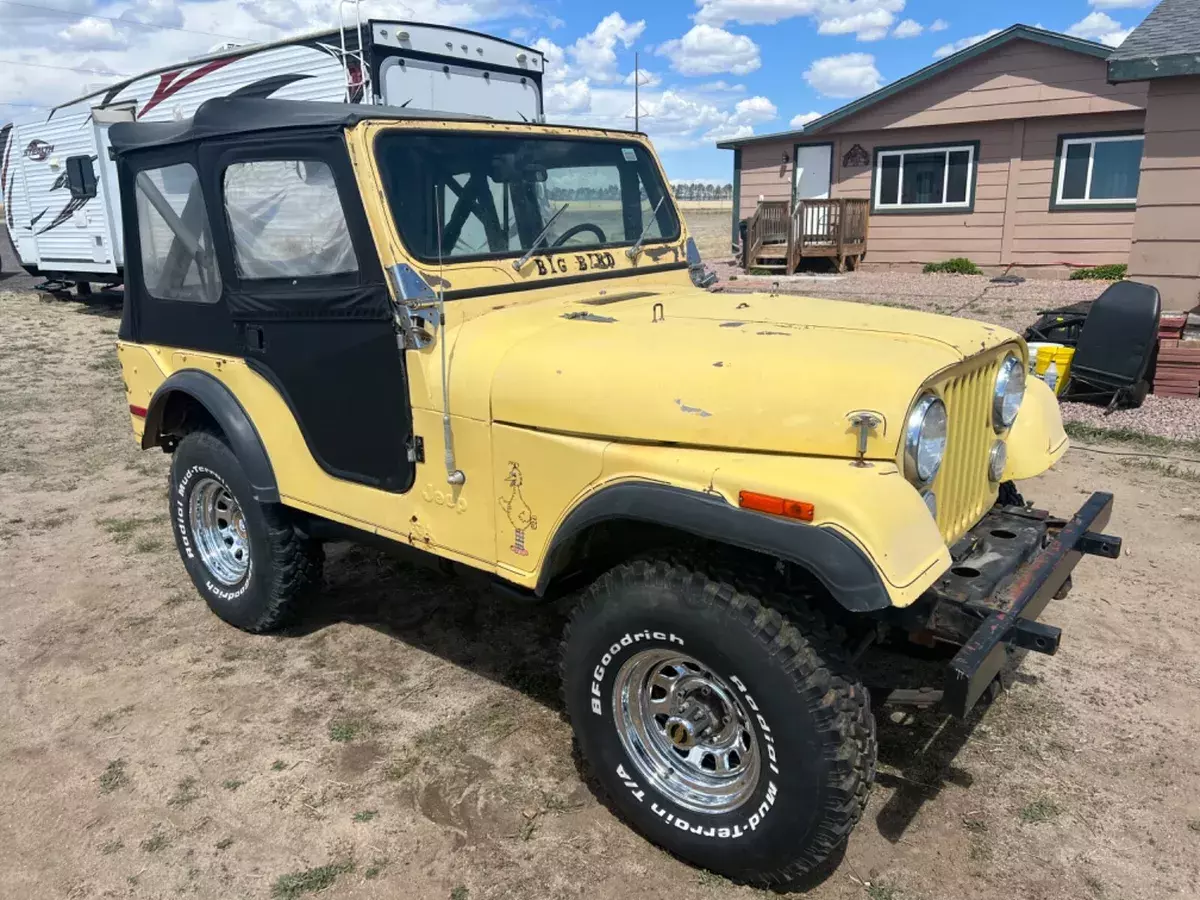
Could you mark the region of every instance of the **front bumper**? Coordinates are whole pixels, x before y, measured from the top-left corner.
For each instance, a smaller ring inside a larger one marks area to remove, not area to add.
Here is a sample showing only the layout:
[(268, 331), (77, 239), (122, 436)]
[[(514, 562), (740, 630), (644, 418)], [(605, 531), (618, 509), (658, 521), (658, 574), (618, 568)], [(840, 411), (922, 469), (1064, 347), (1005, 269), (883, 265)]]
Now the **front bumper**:
[(1035, 621), (1051, 599), (1065, 594), (1070, 587), (1070, 574), (1083, 555), (1119, 558), (1122, 539), (1101, 533), (1112, 515), (1113, 495), (1097, 491), (1070, 520), (1054, 519), (1047, 512), (1019, 507), (995, 506), (952, 550), (953, 566), (929, 593), (928, 604), (921, 604), (927, 616), (916, 631), (936, 639), (962, 645), (948, 666), (941, 703), (954, 716), (965, 717), (998, 676), (1012, 647), (1050, 654), (1057, 652), (1061, 630)]

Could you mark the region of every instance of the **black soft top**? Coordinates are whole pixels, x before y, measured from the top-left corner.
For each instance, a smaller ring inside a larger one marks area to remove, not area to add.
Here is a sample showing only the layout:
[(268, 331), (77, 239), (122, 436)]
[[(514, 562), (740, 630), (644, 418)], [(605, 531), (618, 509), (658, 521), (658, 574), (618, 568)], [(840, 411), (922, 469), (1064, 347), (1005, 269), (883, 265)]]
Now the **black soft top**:
[[(236, 97), (217, 97), (200, 104), (192, 118), (169, 122), (118, 122), (109, 127), (109, 138), (114, 151), (119, 154), (135, 150), (202, 141), (206, 139), (256, 133), (268, 130), (298, 128), (339, 130), (367, 120), (493, 121), (480, 116), (388, 106)], [(522, 122), (512, 124), (535, 125), (539, 123)]]

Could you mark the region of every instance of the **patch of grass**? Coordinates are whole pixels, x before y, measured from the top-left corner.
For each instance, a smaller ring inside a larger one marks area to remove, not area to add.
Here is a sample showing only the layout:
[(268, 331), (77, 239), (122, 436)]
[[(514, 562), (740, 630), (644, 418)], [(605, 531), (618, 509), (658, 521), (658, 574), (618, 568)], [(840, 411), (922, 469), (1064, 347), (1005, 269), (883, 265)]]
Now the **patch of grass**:
[(235, 791), (245, 783), (243, 780), (237, 779), (228, 779), (221, 784), (223, 788), (230, 791)]
[(1071, 438), (1087, 442), (1104, 442), (1132, 444), (1141, 449), (1159, 452), (1171, 452), (1200, 453), (1200, 439), (1190, 440), (1174, 439), (1147, 433), (1128, 428), (1105, 428), (1077, 422), (1065, 423), (1065, 430)]
[(98, 519), (96, 523), (118, 544), (126, 543), (131, 540), (138, 529), (152, 523), (152, 520), (130, 516), (126, 517), (114, 517)]
[(410, 755), (401, 758), (389, 764), (384, 771), (385, 776), (388, 780), (395, 781), (402, 781), (414, 770), (420, 761), (418, 757), (414, 755)]
[(371, 821), (376, 818), (378, 814), (376, 810), (362, 810), (353, 814), (352, 818), (354, 822), (363, 823)]
[(970, 259), (963, 257), (958, 257), (939, 262), (927, 263), (923, 268), (924, 274), (941, 273), (967, 275), (978, 275), (983, 273)]
[(275, 771), (282, 771), (288, 768), (288, 764), (282, 759), (277, 759), (271, 764), (271, 769)]
[(460, 885), (454, 887), (450, 892), (450, 900), (469, 900), (469, 890), (464, 886)]
[(1050, 798), (1042, 797), (1028, 803), (1019, 810), (1018, 815), (1021, 822), (1027, 824), (1039, 824), (1051, 821), (1057, 817), (1061, 811), (1057, 804)]
[(703, 887), (719, 887), (730, 886), (733, 884), (721, 875), (702, 869), (697, 872), (697, 883)]
[(102, 793), (111, 793), (121, 787), (127, 785), (129, 780), (126, 771), (126, 764), (124, 759), (117, 759), (109, 762), (99, 779), (100, 788)]
[(331, 741), (342, 743), (349, 743), (368, 730), (368, 724), (362, 720), (353, 718), (340, 718), (332, 721), (329, 725), (328, 734)]
[(226, 837), (217, 841), (215, 845), (216, 849), (220, 851), (226, 850), (234, 843), (234, 839), (231, 837)]
[(167, 802), (168, 806), (179, 808), (185, 808), (201, 796), (196, 778), (189, 776), (179, 781), (174, 792)]
[(867, 887), (867, 895), (870, 900), (896, 900), (899, 896), (899, 888), (886, 882), (872, 882)]
[(372, 880), (378, 877), (386, 866), (389, 860), (385, 857), (380, 857), (373, 860), (371, 864), (363, 873), (363, 879)]
[(148, 553), (155, 552), (161, 549), (163, 545), (159, 539), (151, 537), (141, 537), (135, 543), (134, 548), (137, 553)]
[(169, 846), (170, 840), (162, 831), (155, 831), (152, 835), (141, 842), (140, 849), (148, 853), (156, 853)]
[(987, 825), (983, 820), (970, 818), (962, 820), (964, 827), (969, 833), (976, 834), (983, 834), (987, 832)]
[(1071, 272), (1068, 280), (1123, 280), (1127, 274), (1127, 264), (1110, 264), (1099, 266), (1076, 269)]
[(1140, 458), (1128, 457), (1119, 459), (1120, 464), (1128, 468), (1133, 468), (1156, 473), (1163, 476), (1200, 484), (1200, 471), (1184, 467), (1177, 464), (1153, 458)]
[(283, 875), (278, 878), (272, 888), (272, 897), (278, 900), (291, 900), (307, 893), (316, 893), (330, 888), (340, 875), (347, 874), (354, 870), (354, 863), (348, 860)]
[(100, 853), (103, 855), (111, 855), (123, 849), (124, 845), (123, 840), (119, 839), (115, 839), (106, 842), (100, 845)]
[(92, 724), (92, 727), (98, 730), (109, 730), (115, 723), (118, 718), (133, 712), (134, 705), (127, 705), (103, 714), (95, 719)]

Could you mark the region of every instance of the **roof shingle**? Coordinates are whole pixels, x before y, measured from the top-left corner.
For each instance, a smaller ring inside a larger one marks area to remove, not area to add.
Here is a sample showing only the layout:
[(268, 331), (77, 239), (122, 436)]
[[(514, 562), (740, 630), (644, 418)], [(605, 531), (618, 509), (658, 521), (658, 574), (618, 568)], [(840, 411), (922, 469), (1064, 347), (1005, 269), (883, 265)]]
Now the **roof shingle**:
[(1200, 0), (1163, 0), (1109, 57), (1109, 82), (1142, 80), (1181, 75), (1200, 74)]

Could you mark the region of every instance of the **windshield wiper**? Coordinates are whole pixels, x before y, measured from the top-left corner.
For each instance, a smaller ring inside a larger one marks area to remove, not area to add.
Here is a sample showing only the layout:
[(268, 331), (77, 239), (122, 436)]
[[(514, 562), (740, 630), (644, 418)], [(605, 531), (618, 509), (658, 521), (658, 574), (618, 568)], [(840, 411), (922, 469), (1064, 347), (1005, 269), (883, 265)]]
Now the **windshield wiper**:
[(514, 270), (519, 271), (529, 260), (537, 250), (540, 244), (557, 218), (570, 206), (569, 202), (564, 202), (562, 206), (556, 211), (546, 223), (544, 227), (534, 240), (529, 249), (518, 260), (514, 261), (513, 266)]
[(662, 204), (665, 199), (665, 191), (660, 197), (642, 231), (637, 240), (626, 252), (627, 256), (632, 260), (635, 260), (646, 237), (651, 223), (656, 220), (657, 213)]

